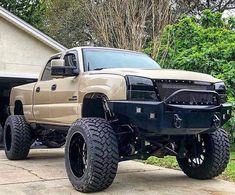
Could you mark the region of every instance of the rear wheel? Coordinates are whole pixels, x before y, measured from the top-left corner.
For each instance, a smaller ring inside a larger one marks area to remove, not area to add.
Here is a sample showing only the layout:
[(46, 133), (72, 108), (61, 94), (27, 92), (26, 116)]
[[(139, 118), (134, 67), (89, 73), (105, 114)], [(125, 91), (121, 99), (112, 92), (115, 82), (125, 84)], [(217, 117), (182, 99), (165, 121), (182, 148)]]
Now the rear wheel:
[(67, 136), (67, 140), (65, 150), (65, 160), (66, 170), (70, 181), (75, 188), (77, 190), (81, 192), (94, 192), (103, 190), (109, 187), (112, 183), (116, 175), (118, 164), (119, 157), (118, 152), (118, 148), (116, 136), (112, 128), (106, 120), (99, 118), (83, 118), (76, 121), (71, 127)]
[(31, 134), (31, 130), (29, 126), (25, 120), (24, 116), (19, 115), (15, 115), (13, 116), (9, 116), (7, 120), (6, 121), (4, 129), (4, 143), (5, 153), (8, 159), (11, 160), (22, 160), (27, 158), (30, 148), (33, 139)]
[(198, 135), (196, 136), (186, 144), (186, 158), (177, 158), (178, 163), (183, 172), (188, 176), (192, 178), (201, 179), (210, 179), (219, 175), (225, 170), (229, 161), (229, 140), (228, 135), (226, 131), (222, 129), (218, 129), (218, 130), (212, 133)]

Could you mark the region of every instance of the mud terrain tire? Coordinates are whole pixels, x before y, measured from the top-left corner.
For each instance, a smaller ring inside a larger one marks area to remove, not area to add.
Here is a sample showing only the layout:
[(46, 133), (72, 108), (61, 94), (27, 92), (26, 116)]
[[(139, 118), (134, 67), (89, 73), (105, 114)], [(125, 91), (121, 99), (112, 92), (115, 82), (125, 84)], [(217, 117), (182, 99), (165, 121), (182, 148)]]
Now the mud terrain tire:
[(6, 121), (4, 129), (4, 143), (5, 153), (8, 159), (11, 160), (22, 160), (27, 158), (30, 148), (33, 139), (31, 134), (31, 130), (29, 126), (25, 120), (24, 116), (19, 115), (15, 115), (13, 116), (9, 116), (7, 120)]
[(2, 143), (3, 139), (3, 129), (1, 125), (0, 126), (0, 145)]
[[(201, 137), (204, 141), (204, 158), (199, 165), (195, 162), (201, 162), (198, 160), (199, 161), (194, 160), (193, 164), (191, 159), (190, 161), (189, 158), (177, 158), (178, 163), (183, 172), (188, 176), (192, 178), (204, 180), (213, 178), (221, 174), (225, 169), (226, 168), (229, 161), (229, 154), (230, 156), (229, 150), (230, 148), (229, 139), (228, 135), (226, 131), (222, 129), (219, 129), (215, 131), (216, 132), (206, 134), (202, 134)], [(187, 155), (190, 156), (190, 154)]]
[(116, 175), (119, 160), (118, 147), (116, 136), (112, 128), (109, 123), (105, 120), (101, 118), (82, 118), (73, 123), (68, 133), (66, 142), (65, 151), (65, 162), (67, 174), (70, 181), (76, 190), (83, 192), (94, 192), (101, 191), (109, 187), (112, 183)]

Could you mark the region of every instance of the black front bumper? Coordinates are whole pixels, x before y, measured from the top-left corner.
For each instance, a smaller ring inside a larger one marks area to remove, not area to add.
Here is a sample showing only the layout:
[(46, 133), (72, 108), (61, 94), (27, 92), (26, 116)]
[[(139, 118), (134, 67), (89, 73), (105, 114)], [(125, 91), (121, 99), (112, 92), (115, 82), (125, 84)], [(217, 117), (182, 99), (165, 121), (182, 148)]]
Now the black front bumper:
[(137, 101), (109, 101), (108, 104), (110, 109), (120, 121), (124, 124), (131, 124), (136, 126), (143, 133), (151, 135), (179, 135), (196, 134), (201, 133), (207, 131), (214, 131), (220, 127), (230, 119), (232, 111), (232, 104), (227, 103), (218, 105), (217, 106), (211, 105), (171, 105), (165, 103), (167, 102), (159, 102)]

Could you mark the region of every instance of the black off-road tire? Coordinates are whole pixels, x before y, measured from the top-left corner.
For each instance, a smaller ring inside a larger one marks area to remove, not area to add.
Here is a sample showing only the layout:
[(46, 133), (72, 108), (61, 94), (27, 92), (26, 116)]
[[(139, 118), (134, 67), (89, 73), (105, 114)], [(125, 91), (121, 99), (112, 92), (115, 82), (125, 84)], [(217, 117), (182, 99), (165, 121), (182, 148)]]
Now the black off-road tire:
[(206, 179), (211, 179), (221, 174), (225, 169), (226, 168), (229, 161), (230, 152), (230, 145), (228, 133), (223, 129), (219, 129), (215, 131), (216, 132), (206, 134), (202, 134), (201, 136), (204, 140), (205, 144), (205, 155), (204, 160), (200, 166), (196, 167), (189, 166), (188, 159), (189, 158), (177, 158), (178, 163), (183, 172), (189, 177), (197, 179), (205, 180)]
[(24, 116), (19, 115), (15, 115), (13, 116), (9, 116), (7, 120), (6, 121), (4, 129), (4, 143), (5, 153), (8, 159), (11, 160), (23, 160), (27, 158), (30, 148), (33, 139), (32, 137), (31, 130), (29, 126), (25, 120)]
[[(65, 162), (67, 174), (70, 181), (76, 190), (83, 192), (94, 192), (101, 191), (109, 187), (112, 183), (116, 175), (119, 160), (118, 147), (116, 136), (112, 128), (109, 123), (105, 120), (101, 118), (83, 118), (77, 120), (71, 127), (68, 133), (66, 142), (65, 151)], [(75, 149), (80, 147), (78, 141), (76, 139), (80, 140), (80, 146), (83, 141), (86, 146), (86, 168), (81, 172), (80, 167), (82, 165), (75, 162), (82, 162), (76, 154), (79, 152)]]
[(0, 146), (2, 144), (3, 140), (3, 129), (1, 125), (0, 126)]

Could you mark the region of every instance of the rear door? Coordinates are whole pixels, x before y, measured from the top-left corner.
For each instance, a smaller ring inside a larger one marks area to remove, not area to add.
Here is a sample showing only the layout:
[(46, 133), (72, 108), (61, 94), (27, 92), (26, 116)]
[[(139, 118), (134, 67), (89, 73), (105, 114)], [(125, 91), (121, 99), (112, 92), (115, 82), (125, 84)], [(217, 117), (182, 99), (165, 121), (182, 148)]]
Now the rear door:
[[(79, 98), (78, 94), (79, 84), (79, 76), (70, 76), (72, 77), (67, 77), (54, 79), (51, 83), (51, 103), (50, 101), (51, 109), (51, 122), (58, 124), (68, 124), (68, 125), (72, 123), (77, 119), (81, 117), (80, 114), (81, 104), (79, 104)], [(78, 68), (79, 70), (79, 63), (78, 58), (77, 51), (69, 51), (64, 55), (65, 66), (69, 66)]]

